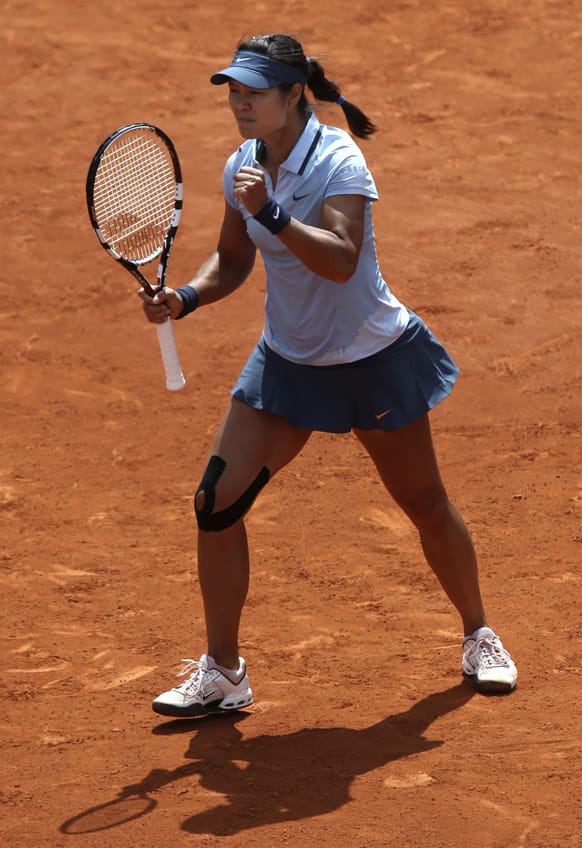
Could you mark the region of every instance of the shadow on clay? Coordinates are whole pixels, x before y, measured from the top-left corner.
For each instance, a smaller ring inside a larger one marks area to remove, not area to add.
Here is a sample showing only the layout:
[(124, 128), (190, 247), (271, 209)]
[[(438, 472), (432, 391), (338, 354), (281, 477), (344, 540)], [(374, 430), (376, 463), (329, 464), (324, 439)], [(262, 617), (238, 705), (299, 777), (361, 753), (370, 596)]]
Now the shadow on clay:
[(124, 787), (117, 797), (75, 815), (61, 825), (60, 832), (71, 835), (98, 831), (120, 826), (153, 811), (158, 804), (150, 795), (177, 781), (195, 777), (197, 784), (220, 798), (220, 802), (194, 814), (182, 823), (181, 830), (193, 834), (231, 835), (259, 826), (309, 818), (332, 812), (351, 801), (350, 788), (354, 779), (394, 761), (441, 746), (445, 742), (425, 738), (424, 733), (435, 720), (463, 706), (474, 694), (472, 687), (464, 682), (428, 696), (404, 712), (387, 717), (368, 727), (358, 729), (343, 727), (307, 728), (288, 734), (264, 735), (245, 738), (240, 727), (253, 714), (243, 712), (166, 722), (154, 728), (153, 733), (159, 735), (194, 733), (185, 754), (187, 762), (173, 770), (153, 769), (137, 783)]

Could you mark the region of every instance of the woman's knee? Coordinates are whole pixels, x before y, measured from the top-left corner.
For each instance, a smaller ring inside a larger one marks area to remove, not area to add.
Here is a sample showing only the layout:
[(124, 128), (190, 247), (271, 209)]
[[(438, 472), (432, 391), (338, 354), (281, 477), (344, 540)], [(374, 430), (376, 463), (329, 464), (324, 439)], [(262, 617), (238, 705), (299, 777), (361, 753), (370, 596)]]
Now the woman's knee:
[(206, 532), (221, 531), (233, 526), (248, 512), (262, 488), (266, 485), (270, 477), (269, 469), (264, 465), (257, 475), (243, 491), (228, 491), (223, 496), (223, 501), (227, 505), (221, 505), (221, 509), (215, 510), (217, 498), (216, 487), (226, 468), (226, 461), (218, 455), (212, 455), (210, 459), (194, 498), (194, 508), (199, 529)]
[(399, 505), (418, 528), (434, 526), (446, 520), (450, 514), (451, 506), (445, 488), (440, 484), (435, 484), (421, 489), (405, 497), (398, 500)]

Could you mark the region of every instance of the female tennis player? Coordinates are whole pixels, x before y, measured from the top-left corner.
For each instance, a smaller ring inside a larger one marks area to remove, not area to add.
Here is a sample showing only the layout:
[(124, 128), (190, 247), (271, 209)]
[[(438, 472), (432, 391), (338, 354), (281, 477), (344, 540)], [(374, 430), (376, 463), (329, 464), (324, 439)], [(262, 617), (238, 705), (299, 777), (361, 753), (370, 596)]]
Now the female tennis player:
[[(427, 413), (450, 393), (459, 372), (453, 360), (419, 317), (404, 306), (390, 290), (379, 269), (372, 220), (372, 204), (378, 197), (374, 181), (353, 135), (365, 139), (377, 129), (359, 108), (347, 101), (316, 59), (306, 57), (299, 42), (284, 34), (255, 36), (240, 44), (229, 67), (211, 76), (211, 84), (228, 86), (229, 104), (244, 142), (226, 163), (223, 179), (225, 210), (217, 249), (187, 285), (177, 289), (166, 288), (153, 298), (140, 291), (146, 316), (153, 323), (182, 318), (199, 308), (224, 298), (244, 283), (254, 266), (257, 248), (263, 257), (268, 282), (263, 332), (232, 390), (230, 404), (214, 439), (194, 502), (198, 526), (198, 567), (207, 631), (207, 649), (198, 660), (185, 661), (184, 682), (153, 699), (153, 711), (165, 715), (188, 716), (249, 706), (253, 699), (245, 662), (239, 655), (239, 626), (249, 582), (249, 557), (244, 517), (267, 482), (296, 456), (314, 431), (355, 434), (372, 460), (385, 487), (416, 527), (427, 561), (460, 616), (464, 630), (462, 669), (479, 691), (505, 693), (514, 689), (517, 679), (516, 665), (485, 617), (474, 547), (465, 523), (448, 496), (436, 460)], [(334, 102), (341, 106), (351, 132), (321, 124), (304, 94), (306, 85), (316, 100)]]

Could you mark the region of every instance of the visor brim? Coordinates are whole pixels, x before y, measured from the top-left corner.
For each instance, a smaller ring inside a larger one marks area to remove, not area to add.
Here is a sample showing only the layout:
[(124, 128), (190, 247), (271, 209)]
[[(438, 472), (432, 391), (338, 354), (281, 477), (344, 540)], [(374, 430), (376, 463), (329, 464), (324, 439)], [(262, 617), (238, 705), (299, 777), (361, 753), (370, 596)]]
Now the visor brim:
[(261, 89), (266, 89), (274, 87), (280, 84), (280, 81), (255, 70), (238, 66), (234, 66), (225, 69), (211, 76), (210, 81), (213, 85), (221, 85), (233, 80), (252, 88)]

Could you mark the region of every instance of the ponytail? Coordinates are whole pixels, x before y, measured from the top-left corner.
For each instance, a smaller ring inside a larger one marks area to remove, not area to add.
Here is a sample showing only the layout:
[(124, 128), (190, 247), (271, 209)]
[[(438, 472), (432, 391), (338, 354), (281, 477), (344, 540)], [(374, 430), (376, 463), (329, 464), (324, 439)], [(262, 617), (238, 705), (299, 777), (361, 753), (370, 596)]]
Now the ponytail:
[(364, 139), (368, 138), (377, 131), (377, 127), (357, 106), (346, 99), (341, 93), (337, 84), (325, 76), (325, 71), (319, 62), (312, 57), (307, 60), (309, 73), (307, 83), (316, 100), (336, 103), (341, 106), (347, 121), (350, 131), (356, 136)]

